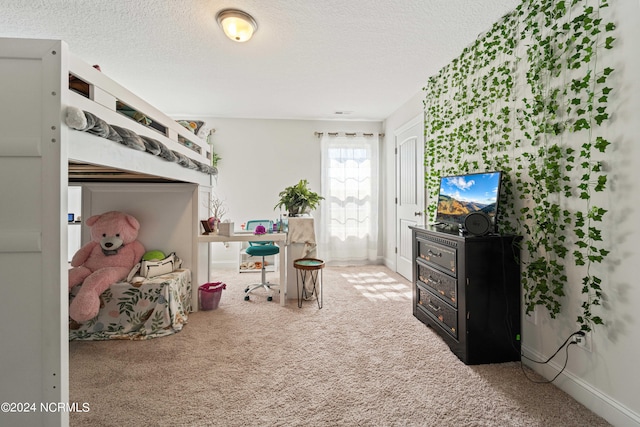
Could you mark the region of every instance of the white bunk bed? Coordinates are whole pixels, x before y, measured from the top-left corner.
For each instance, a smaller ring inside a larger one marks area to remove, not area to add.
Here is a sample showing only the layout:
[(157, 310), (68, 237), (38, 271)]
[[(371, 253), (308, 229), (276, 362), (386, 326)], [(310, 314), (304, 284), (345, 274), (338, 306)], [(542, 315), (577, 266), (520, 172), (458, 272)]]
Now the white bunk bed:
[[(205, 141), (188, 130), (112, 80), (106, 75), (72, 55), (69, 55), (69, 73), (74, 79), (74, 83), (80, 83), (87, 88), (86, 97), (74, 89), (67, 89), (68, 103), (72, 106), (101, 118), (109, 125), (114, 125), (131, 131), (140, 136), (148, 138), (164, 146), (175, 160), (169, 161), (148, 151), (140, 151), (133, 149), (121, 150), (127, 146), (115, 141), (78, 131), (70, 132), (68, 160), (77, 163), (87, 163), (132, 172), (139, 176), (146, 175), (181, 182), (191, 182), (203, 185), (211, 185), (210, 175), (216, 174), (215, 168), (211, 167), (211, 149)], [(129, 107), (126, 111), (135, 111), (153, 122), (147, 126), (120, 111), (123, 106)], [(179, 162), (177, 156), (189, 159), (190, 165), (200, 165), (190, 169)]]
[[(40, 408), (40, 402), (68, 402), (68, 377), (67, 190), (70, 182), (83, 186), (83, 218), (107, 209), (125, 210), (137, 217), (141, 224), (140, 239), (148, 249), (176, 251), (183, 260), (183, 268), (193, 271), (192, 306), (197, 307), (197, 283), (207, 279), (207, 244), (198, 242), (199, 218), (205, 218), (215, 172), (201, 167), (211, 164), (211, 150), (207, 143), (99, 71), (70, 54), (65, 42), (52, 40), (0, 39), (0, 196), (3, 200), (0, 212), (0, 270), (2, 274), (0, 301), (0, 321), (3, 326), (3, 350), (0, 354), (0, 396), (3, 402), (33, 402)], [(199, 165), (197, 170), (159, 157), (89, 133), (70, 129), (64, 120), (69, 106), (97, 115), (106, 122), (160, 142), (168, 149)], [(29, 413), (0, 413), (0, 425), (68, 425), (67, 411), (37, 411)], [(116, 105), (128, 106), (150, 118), (161, 129), (145, 126), (118, 112)], [(68, 88), (70, 74), (89, 86), (88, 98)], [(162, 206), (172, 206), (165, 213)]]

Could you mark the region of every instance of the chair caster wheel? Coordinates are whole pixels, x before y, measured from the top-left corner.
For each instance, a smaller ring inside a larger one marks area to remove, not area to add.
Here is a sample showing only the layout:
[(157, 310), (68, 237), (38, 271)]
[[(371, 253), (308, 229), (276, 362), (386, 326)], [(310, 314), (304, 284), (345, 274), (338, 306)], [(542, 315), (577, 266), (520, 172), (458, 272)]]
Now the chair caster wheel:
[(249, 287), (247, 287), (244, 291), (246, 294), (249, 290)]
[(246, 295), (244, 298), (245, 301), (249, 301), (250, 299), (249, 295)]
[(267, 301), (272, 301), (273, 299), (273, 297), (272, 296), (268, 296), (267, 299)]

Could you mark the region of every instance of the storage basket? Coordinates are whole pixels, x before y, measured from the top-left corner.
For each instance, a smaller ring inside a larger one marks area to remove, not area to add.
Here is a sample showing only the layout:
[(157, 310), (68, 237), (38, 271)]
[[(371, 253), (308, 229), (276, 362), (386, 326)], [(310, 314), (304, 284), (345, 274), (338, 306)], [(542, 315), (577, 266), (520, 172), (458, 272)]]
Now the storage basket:
[(226, 284), (219, 282), (214, 282), (212, 283), (205, 283), (199, 287), (199, 300), (200, 304), (199, 306), (200, 310), (206, 311), (213, 310), (217, 309), (222, 295), (222, 290), (226, 288)]

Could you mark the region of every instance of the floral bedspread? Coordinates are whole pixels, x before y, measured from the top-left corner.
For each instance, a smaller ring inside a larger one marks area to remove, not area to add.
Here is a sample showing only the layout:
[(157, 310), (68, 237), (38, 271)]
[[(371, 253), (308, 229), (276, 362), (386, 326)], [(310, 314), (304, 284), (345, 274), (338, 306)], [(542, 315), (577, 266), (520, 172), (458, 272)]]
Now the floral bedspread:
[[(69, 318), (69, 340), (105, 340), (118, 339), (141, 340), (169, 335), (181, 330), (187, 322), (188, 314), (191, 310), (191, 272), (187, 269), (180, 269), (171, 273), (147, 279), (140, 284), (133, 284), (126, 282), (120, 282), (113, 285), (101, 295), (101, 307), (97, 317), (80, 324)], [(70, 292), (69, 303), (73, 300), (80, 287), (76, 287)]]

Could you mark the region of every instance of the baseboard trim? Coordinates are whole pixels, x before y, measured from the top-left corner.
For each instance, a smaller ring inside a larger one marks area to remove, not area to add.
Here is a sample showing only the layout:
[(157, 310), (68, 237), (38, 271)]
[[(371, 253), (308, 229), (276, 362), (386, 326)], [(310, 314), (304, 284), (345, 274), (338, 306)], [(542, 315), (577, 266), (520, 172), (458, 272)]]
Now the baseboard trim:
[(234, 261), (212, 261), (210, 264), (211, 270), (214, 271), (217, 269), (224, 270), (238, 270), (238, 261), (236, 260)]
[[(640, 427), (640, 415), (601, 391), (574, 374), (565, 370), (553, 384), (571, 396), (577, 401), (613, 425), (618, 426)], [(563, 366), (553, 361), (545, 365), (533, 363), (523, 359), (524, 364), (546, 378), (550, 379), (559, 373)], [(532, 349), (523, 345), (522, 350), (524, 355), (535, 360), (545, 360), (547, 356), (540, 354)]]
[(391, 270), (395, 272), (396, 272), (396, 264), (394, 259), (388, 257), (384, 257), (383, 260), (383, 265), (384, 265)]

